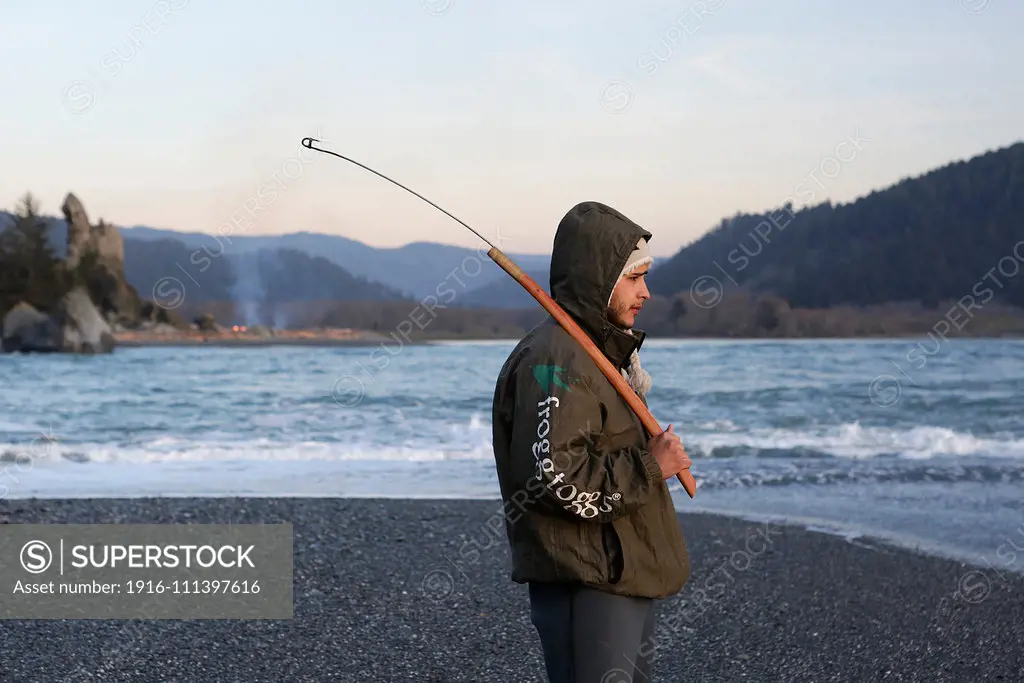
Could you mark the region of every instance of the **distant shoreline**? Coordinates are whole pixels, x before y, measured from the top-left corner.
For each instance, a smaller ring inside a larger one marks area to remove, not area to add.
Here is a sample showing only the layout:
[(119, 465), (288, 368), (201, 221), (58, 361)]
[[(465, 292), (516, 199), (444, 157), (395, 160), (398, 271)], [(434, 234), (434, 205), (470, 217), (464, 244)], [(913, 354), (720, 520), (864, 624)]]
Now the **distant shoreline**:
[[(225, 338), (204, 340), (198, 339), (160, 339), (117, 341), (117, 347), (124, 348), (163, 347), (252, 347), (285, 346), (344, 347), (361, 347), (376, 346), (391, 339), (340, 339), (324, 338), (240, 339)], [(429, 342), (418, 341), (414, 340), (407, 345), (429, 345)]]
[[(328, 337), (314, 337), (298, 338), (276, 337), (258, 339), (236, 338), (211, 338), (207, 339), (183, 338), (117, 340), (117, 348), (169, 347), (207, 347), (230, 348), (284, 346), (313, 347), (367, 347), (396, 343), (396, 339), (390, 336), (386, 337), (341, 339)], [(916, 340), (928, 338), (927, 332), (917, 334), (840, 336), (746, 337), (714, 336), (648, 336), (648, 341), (766, 342), (827, 341), (885, 341)], [(428, 339), (399, 340), (401, 344), (409, 346), (434, 346), (446, 343), (471, 342), (503, 342), (517, 343), (522, 337), (439, 337)], [(973, 339), (999, 340), (1003, 339), (1024, 340), (1024, 334), (1003, 334), (953, 337), (946, 341)]]

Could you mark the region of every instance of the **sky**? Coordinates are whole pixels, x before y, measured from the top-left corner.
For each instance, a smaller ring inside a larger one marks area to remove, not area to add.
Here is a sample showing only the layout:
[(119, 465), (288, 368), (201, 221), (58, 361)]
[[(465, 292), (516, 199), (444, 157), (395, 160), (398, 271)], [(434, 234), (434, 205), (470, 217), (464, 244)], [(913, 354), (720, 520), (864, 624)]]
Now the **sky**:
[(58, 215), (65, 193), (75, 192), (93, 220), (212, 234), (278, 234), (303, 230), (341, 235), (382, 248), (423, 240), (480, 248), (479, 238), (414, 196), (352, 164), (300, 147), (304, 137), (380, 171), (433, 200), (508, 252), (548, 254), (559, 219), (579, 201), (608, 203), (653, 233), (654, 256), (669, 256), (736, 212), (768, 210), (797, 195), (796, 205), (848, 202), (894, 182), (1024, 140), (1023, 4), (1011, 0), (799, 1), (777, 0), (583, 0), (488, 2), (463, 0), (281, 1), (111, 0), (95, 3), (48, 0), (6, 0), (0, 7), (0, 88), (0, 208), (11, 210), (26, 191), (34, 193), (44, 213)]

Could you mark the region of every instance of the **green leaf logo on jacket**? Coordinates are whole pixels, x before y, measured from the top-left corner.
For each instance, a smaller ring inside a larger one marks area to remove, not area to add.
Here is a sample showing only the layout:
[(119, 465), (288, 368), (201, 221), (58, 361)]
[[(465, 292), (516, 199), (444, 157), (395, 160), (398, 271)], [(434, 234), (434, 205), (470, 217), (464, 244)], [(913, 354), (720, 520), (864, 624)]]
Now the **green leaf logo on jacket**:
[[(533, 367), (533, 375), (544, 392), (549, 392), (552, 384), (564, 388), (571, 393), (571, 388), (565, 381), (561, 374), (567, 370), (559, 365), (538, 365)], [(579, 377), (571, 380), (574, 383), (580, 382)]]

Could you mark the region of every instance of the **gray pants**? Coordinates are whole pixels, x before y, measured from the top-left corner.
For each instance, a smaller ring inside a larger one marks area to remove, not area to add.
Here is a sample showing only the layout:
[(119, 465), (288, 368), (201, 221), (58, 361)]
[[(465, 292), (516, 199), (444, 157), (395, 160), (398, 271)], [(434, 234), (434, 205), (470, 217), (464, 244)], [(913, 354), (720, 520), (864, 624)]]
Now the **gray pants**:
[(529, 583), (531, 620), (538, 632), (541, 641), (549, 683), (650, 683), (651, 662), (655, 615), (655, 600), (614, 595), (578, 585)]

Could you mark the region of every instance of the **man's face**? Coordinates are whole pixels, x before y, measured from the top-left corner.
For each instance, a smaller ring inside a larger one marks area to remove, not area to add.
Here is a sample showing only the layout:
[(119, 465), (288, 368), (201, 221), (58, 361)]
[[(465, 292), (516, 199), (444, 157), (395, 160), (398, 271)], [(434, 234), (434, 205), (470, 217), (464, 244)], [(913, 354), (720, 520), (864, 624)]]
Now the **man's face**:
[(643, 304), (650, 296), (645, 279), (650, 269), (649, 265), (645, 265), (619, 280), (613, 292), (611, 301), (607, 313), (608, 319), (614, 324), (621, 328), (630, 329), (634, 326), (636, 318)]

